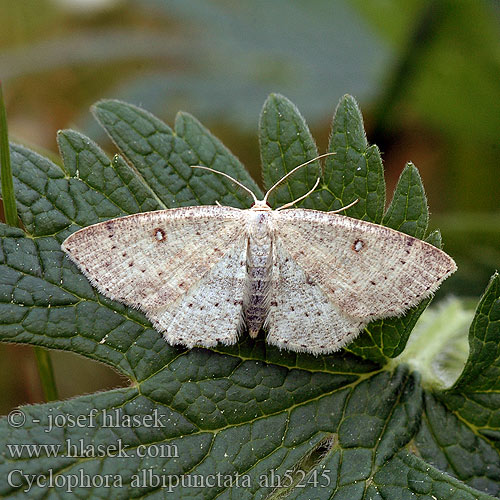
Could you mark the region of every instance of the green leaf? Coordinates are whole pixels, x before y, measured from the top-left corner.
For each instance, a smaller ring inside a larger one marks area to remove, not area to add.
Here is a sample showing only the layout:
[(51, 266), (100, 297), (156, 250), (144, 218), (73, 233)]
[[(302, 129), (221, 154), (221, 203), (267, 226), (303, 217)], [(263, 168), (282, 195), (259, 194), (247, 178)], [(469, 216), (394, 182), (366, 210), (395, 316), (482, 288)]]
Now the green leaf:
[(329, 151), (336, 152), (335, 156), (325, 159), (326, 167), (325, 182), (331, 198), (326, 202), (327, 210), (338, 209), (347, 205), (357, 199), (357, 203), (346, 211), (345, 215), (377, 223), (381, 222), (385, 205), (385, 183), (382, 163), (379, 150), (376, 146), (369, 146), (364, 129), (362, 116), (356, 101), (350, 96), (346, 95), (341, 100), (337, 108), (333, 122), (329, 147)]
[[(284, 97), (278, 94), (271, 94), (265, 102), (260, 116), (259, 131), (259, 137), (263, 177), (266, 188), (270, 188), (295, 167), (308, 161), (318, 156), (317, 148), (305, 121), (294, 104)], [(308, 192), (313, 187), (316, 180), (321, 174), (321, 168), (318, 162), (314, 162), (299, 170), (285, 181), (270, 197), (270, 205), (276, 208), (298, 198)], [(312, 198), (308, 197), (302, 202), (302, 206), (311, 208)]]
[(497, 272), (492, 278), (479, 304), (470, 329), (469, 337), (470, 351), (469, 358), (462, 374), (453, 387), (452, 391), (469, 392), (500, 390), (500, 277)]
[(408, 163), (405, 167), (400, 177), (392, 200), (383, 220), (383, 224), (387, 226), (418, 238), (423, 238), (426, 232), (429, 219), (427, 201), (421, 179), (417, 169), (412, 163)]
[[(0, 420), (0, 474), (13, 480), (0, 482), (0, 496), (24, 497), (29, 477), (17, 471), (43, 479), (29, 491), (32, 497), (48, 495), (42, 481), (51, 471), (65, 485), (76, 474), (105, 477), (112, 486), (74, 486), (67, 496), (125, 498), (142, 496), (184, 498), (298, 498), (391, 499), (428, 498), (489, 498), (500, 493), (499, 451), (495, 434), (498, 424), (497, 388), (489, 387), (490, 421), (480, 429), (452, 408), (456, 397), (424, 385), (418, 372), (397, 360), (387, 364), (386, 359), (402, 351), (419, 310), (396, 320), (373, 324), (350, 349), (367, 360), (345, 351), (318, 357), (270, 348), (262, 339), (243, 338), (233, 346), (190, 350), (169, 346), (141, 313), (99, 295), (60, 249), (61, 240), (77, 228), (135, 211), (202, 202), (248, 206), (246, 195), (218, 175), (190, 170), (189, 164), (201, 162), (230, 173), (261, 195), (239, 162), (205, 129), (189, 115), (179, 114), (174, 131), (148, 113), (123, 103), (108, 101), (97, 104), (95, 111), (129, 163), (118, 155), (110, 162), (97, 145), (77, 132), (65, 131), (58, 135), (64, 168), (22, 147), (13, 147), (15, 188), (25, 231), (0, 224), (0, 339), (71, 351), (108, 364), (132, 380), (130, 387), (48, 404), (20, 407), (27, 421), (18, 427), (14, 418)], [(272, 164), (288, 172), (314, 145), (299, 115), (285, 99), (272, 96), (266, 105), (270, 115), (287, 117), (279, 134), (267, 144), (267, 175), (273, 176)], [(423, 198), (406, 196), (407, 210), (398, 214), (400, 226)], [(280, 143), (297, 152), (284, 161), (270, 152)], [(286, 183), (291, 195), (302, 194), (310, 179)], [(224, 483), (202, 488), (192, 481), (211, 481), (218, 472)], [(407, 192), (422, 193), (418, 178), (409, 176)], [(353, 161), (343, 169), (346, 180), (357, 165)], [(376, 204), (365, 203), (366, 214), (377, 212)], [(478, 321), (474, 332), (480, 339), (484, 320)], [(428, 239), (439, 246), (439, 233), (432, 233)], [(241, 487), (227, 485), (238, 474)], [(117, 447), (126, 457), (114, 457)], [(264, 128), (270, 138), (271, 120)], [(62, 486), (53, 493), (66, 496)], [(299, 132), (298, 147), (291, 138)]]
[(255, 194), (260, 194), (260, 190), (241, 164), (220, 141), (210, 134), (195, 118), (185, 113), (180, 113), (177, 117), (174, 130), (149, 113), (132, 105), (112, 100), (98, 102), (93, 108), (94, 114), (119, 149), (132, 165), (138, 175), (150, 188), (166, 207), (184, 206), (219, 203), (238, 207), (247, 208), (250, 204), (248, 197), (233, 183), (215, 174), (192, 169), (191, 165), (201, 164), (226, 173), (248, 186)]
[(447, 405), (457, 413), (460, 417), (474, 425), (478, 432), (492, 443), (496, 448), (500, 449), (500, 352), (500, 277), (497, 272), (492, 278), (478, 306), (469, 331), (469, 356), (461, 375), (450, 389), (440, 396)]

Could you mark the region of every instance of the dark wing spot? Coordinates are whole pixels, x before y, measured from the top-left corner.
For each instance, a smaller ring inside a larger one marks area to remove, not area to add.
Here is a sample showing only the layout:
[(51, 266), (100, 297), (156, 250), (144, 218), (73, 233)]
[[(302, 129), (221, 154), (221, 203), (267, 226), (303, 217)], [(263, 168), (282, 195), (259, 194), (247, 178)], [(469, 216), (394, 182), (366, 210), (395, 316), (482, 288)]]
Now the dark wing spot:
[(131, 267), (134, 265), (133, 261), (129, 262), (128, 266)]
[(270, 304), (270, 306), (276, 307), (278, 305), (277, 301), (271, 301)]
[(373, 285), (376, 285), (376, 282), (372, 281), (369, 282)]
[(351, 247), (353, 251), (358, 252), (362, 250), (364, 248), (365, 244), (363, 240), (358, 239), (356, 240), (355, 240)]
[(156, 228), (153, 230), (153, 234), (154, 238), (158, 241), (161, 241), (165, 239), (166, 237), (166, 235), (165, 231), (161, 228)]

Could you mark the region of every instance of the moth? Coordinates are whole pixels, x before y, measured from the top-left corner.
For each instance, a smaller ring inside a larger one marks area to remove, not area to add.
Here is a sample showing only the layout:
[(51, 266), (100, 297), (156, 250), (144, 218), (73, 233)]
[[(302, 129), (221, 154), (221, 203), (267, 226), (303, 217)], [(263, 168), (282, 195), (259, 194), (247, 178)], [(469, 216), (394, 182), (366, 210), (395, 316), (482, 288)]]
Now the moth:
[(193, 206), (129, 215), (86, 227), (69, 236), (61, 247), (102, 295), (141, 310), (171, 345), (214, 347), (218, 344), (234, 344), (245, 329), (254, 339), (262, 328), (267, 332), (266, 340), (270, 344), (293, 351), (323, 354), (336, 351), (353, 340), (370, 321), (381, 318), (398, 316), (436, 291), (440, 284), (457, 269), (453, 259), (444, 252), (428, 243), (390, 228), (330, 212), (290, 207), (314, 191), (320, 181), (304, 196), (275, 210), (271, 209), (267, 201), (271, 192), (298, 169), (331, 152), (296, 167), (270, 188), (262, 200), (258, 200), (253, 192), (226, 174), (201, 166), (196, 166), (228, 177), (251, 195), (254, 202), (251, 208), (245, 210), (223, 206)]

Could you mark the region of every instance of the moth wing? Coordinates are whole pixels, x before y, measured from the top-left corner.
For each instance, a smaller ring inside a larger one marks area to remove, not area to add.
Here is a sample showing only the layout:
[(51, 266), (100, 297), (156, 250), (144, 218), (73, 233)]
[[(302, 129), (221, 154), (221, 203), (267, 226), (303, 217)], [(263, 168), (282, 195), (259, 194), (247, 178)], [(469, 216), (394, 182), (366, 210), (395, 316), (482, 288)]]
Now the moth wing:
[(271, 295), (269, 302), (269, 309), (265, 327), (267, 331), (267, 343), (298, 352), (309, 352), (315, 354), (322, 354), (338, 350), (355, 337), (368, 322), (347, 315), (337, 307), (323, 291), (319, 285), (310, 280), (302, 267), (294, 260), (277, 237), (273, 249), (273, 261)]
[[(171, 344), (181, 343), (190, 347), (194, 345), (213, 345), (218, 341), (232, 343), (236, 340), (238, 327), (241, 323), (245, 273), (245, 212), (227, 207), (187, 207), (132, 215), (100, 223), (77, 231), (63, 242), (62, 248), (103, 295), (143, 311), (158, 330), (162, 332)], [(219, 314), (226, 321), (215, 321)], [(221, 307), (210, 307), (219, 303)]]
[(452, 258), (438, 248), (411, 236), (376, 224), (335, 214), (305, 209), (294, 209), (273, 213), (273, 224), (276, 238), (292, 259), (304, 272), (306, 279), (318, 286), (331, 303), (344, 317), (355, 318), (366, 323), (375, 319), (399, 315), (433, 293), (443, 281), (457, 269)]

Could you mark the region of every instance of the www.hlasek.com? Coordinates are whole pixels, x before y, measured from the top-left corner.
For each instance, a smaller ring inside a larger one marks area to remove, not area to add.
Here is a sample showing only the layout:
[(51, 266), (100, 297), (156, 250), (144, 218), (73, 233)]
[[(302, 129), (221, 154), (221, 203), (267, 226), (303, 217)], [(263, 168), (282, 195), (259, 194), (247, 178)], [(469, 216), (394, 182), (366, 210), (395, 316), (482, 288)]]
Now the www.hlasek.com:
[[(163, 492), (171, 493), (180, 488), (207, 488), (211, 489), (234, 488), (251, 488), (254, 480), (249, 474), (223, 474), (219, 472), (212, 474), (161, 474), (149, 468), (141, 470), (124, 479), (120, 474), (89, 474), (80, 468), (76, 473), (62, 474), (49, 468), (46, 474), (27, 474), (18, 469), (13, 470), (8, 474), (7, 481), (10, 486), (16, 488), (23, 488), (23, 493), (29, 493), (35, 488), (57, 488), (69, 493), (82, 488), (119, 488), (124, 487), (136, 489), (162, 488)], [(317, 488), (328, 487), (331, 481), (329, 468), (321, 471), (314, 470), (308, 474), (300, 470), (287, 470), (281, 475), (274, 470), (267, 474), (261, 474), (257, 479), (260, 488), (303, 488), (308, 487)]]

